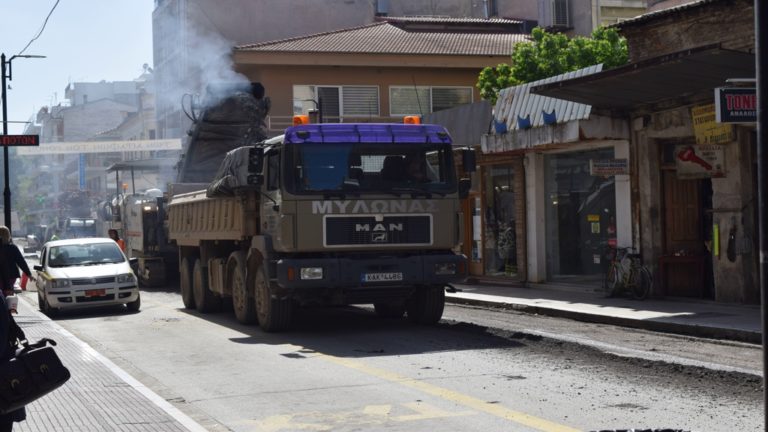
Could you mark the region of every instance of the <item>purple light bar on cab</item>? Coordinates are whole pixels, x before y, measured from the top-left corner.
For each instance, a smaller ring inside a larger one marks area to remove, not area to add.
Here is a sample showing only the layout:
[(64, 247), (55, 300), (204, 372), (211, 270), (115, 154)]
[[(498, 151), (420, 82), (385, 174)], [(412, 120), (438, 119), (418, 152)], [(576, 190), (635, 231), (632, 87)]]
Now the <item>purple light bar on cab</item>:
[(452, 144), (452, 140), (448, 132), (443, 126), (426, 124), (422, 125), (391, 124), (375, 123), (353, 124), (351, 123), (341, 124), (313, 124), (292, 126), (286, 129), (284, 142), (293, 144), (310, 143), (432, 143)]

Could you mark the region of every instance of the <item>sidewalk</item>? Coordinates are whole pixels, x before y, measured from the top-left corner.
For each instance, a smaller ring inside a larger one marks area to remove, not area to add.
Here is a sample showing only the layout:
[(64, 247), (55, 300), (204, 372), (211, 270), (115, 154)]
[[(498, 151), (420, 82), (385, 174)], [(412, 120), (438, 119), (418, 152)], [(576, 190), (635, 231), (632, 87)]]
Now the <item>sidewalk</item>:
[(70, 370), (72, 377), (61, 387), (27, 406), (27, 421), (14, 424), (14, 431), (29, 432), (86, 432), (122, 431), (203, 432), (203, 428), (162, 398), (141, 384), (109, 360), (57, 324), (40, 313), (24, 297), (19, 301), (19, 313), (14, 317), (29, 340), (36, 341), (45, 337), (57, 341), (56, 351), (65, 366)]
[(762, 344), (761, 308), (756, 305), (729, 305), (692, 299), (657, 300), (653, 299), (641, 301), (622, 298), (605, 298), (601, 293), (546, 285), (534, 285), (530, 287), (502, 286), (485, 282), (471, 285), (455, 285), (459, 292), (446, 294), (446, 302), (485, 306), (498, 307), (530, 313), (568, 318), (582, 321), (638, 328), (654, 331)]

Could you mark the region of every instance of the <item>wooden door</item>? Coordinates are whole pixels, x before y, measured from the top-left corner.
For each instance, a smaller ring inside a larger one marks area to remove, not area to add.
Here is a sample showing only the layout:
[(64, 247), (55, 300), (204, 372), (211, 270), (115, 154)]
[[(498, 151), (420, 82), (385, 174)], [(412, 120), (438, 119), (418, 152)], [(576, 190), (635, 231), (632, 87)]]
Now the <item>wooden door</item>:
[[(702, 227), (702, 180), (682, 180), (677, 178), (676, 170), (662, 170), (664, 202), (664, 250), (666, 256), (674, 256), (703, 257), (704, 241)], [(689, 260), (685, 262), (672, 262), (665, 264), (663, 284), (666, 288), (665, 295), (691, 297), (702, 297), (701, 275), (696, 273), (702, 271), (697, 262)]]

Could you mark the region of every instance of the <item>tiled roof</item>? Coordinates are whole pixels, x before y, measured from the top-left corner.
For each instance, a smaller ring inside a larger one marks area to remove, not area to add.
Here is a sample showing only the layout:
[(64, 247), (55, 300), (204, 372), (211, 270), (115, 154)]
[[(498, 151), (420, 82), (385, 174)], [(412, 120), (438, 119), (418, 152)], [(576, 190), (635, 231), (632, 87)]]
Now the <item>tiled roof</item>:
[(400, 22), (407, 23), (422, 23), (445, 24), (503, 24), (516, 25), (523, 24), (523, 21), (503, 18), (490, 18), (486, 19), (482, 18), (459, 18), (435, 16), (413, 16), (393, 17), (387, 16), (385, 17), (377, 17), (377, 21), (384, 21), (394, 23)]
[(703, 5), (716, 2), (721, 0), (699, 0), (686, 3), (680, 5), (643, 14), (630, 19), (624, 20), (610, 26), (612, 27), (621, 28), (646, 22), (657, 18), (661, 18), (682, 11), (699, 7)]
[(323, 53), (407, 54), (501, 56), (510, 55), (514, 44), (528, 40), (528, 36), (524, 34), (472, 32), (434, 31), (408, 31), (387, 22), (381, 22), (359, 27), (282, 40), (239, 46), (234, 50), (252, 52), (288, 52)]

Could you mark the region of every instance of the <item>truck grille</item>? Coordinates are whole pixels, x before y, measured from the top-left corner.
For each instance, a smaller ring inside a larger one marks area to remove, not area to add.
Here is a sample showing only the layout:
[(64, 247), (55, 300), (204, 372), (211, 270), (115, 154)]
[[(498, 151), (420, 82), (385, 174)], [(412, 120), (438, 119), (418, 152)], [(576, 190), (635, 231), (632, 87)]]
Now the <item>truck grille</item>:
[(326, 216), (324, 237), (326, 246), (373, 245), (391, 245), (395, 244), (410, 245), (428, 245), (432, 243), (431, 215), (420, 215), (418, 216), (384, 216), (382, 221), (377, 221), (374, 216)]

